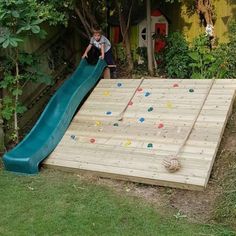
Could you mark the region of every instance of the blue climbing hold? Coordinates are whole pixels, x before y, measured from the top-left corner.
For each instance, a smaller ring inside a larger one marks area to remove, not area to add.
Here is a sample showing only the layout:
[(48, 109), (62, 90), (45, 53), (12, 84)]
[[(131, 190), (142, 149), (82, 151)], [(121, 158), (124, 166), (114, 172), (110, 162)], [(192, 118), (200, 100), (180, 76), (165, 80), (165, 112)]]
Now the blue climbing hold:
[(107, 115), (112, 115), (112, 112), (111, 111), (107, 111), (106, 114)]
[(151, 95), (151, 93), (150, 92), (146, 92), (145, 95), (145, 97), (147, 97)]
[(122, 87), (122, 83), (117, 83), (117, 87)]
[(145, 117), (144, 119), (143, 117), (139, 119), (139, 122), (143, 123), (145, 121)]

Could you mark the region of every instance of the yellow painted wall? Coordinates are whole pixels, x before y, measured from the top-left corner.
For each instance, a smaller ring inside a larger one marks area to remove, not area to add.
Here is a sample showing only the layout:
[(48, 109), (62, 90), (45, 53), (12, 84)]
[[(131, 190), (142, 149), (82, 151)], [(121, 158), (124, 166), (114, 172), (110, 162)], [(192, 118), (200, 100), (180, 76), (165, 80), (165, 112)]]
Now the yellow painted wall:
[[(189, 9), (191, 9), (192, 5), (189, 0), (183, 0), (182, 3), (165, 4), (164, 11), (170, 20), (171, 22), (170, 31), (179, 31), (185, 34), (186, 38), (190, 41), (195, 37), (199, 35), (200, 33), (205, 31), (204, 27), (200, 25), (199, 17), (195, 10), (193, 10), (194, 14), (189, 14)], [(236, 1), (232, 0), (213, 0), (213, 4), (215, 8), (216, 17), (217, 19), (215, 23), (215, 31), (216, 35), (220, 42), (227, 42), (228, 39), (227, 30), (228, 32), (227, 23), (229, 19), (236, 19)]]

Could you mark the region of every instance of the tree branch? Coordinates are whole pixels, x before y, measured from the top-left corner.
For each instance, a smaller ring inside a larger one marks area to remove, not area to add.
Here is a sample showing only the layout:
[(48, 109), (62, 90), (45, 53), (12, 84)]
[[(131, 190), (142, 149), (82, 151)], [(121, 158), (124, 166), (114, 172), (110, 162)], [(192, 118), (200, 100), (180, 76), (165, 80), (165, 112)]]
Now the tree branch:
[(78, 7), (75, 7), (75, 11), (77, 14), (80, 20), (83, 25), (85, 30), (88, 37), (89, 39), (91, 37), (91, 33), (90, 29), (87, 24), (86, 20), (83, 16)]

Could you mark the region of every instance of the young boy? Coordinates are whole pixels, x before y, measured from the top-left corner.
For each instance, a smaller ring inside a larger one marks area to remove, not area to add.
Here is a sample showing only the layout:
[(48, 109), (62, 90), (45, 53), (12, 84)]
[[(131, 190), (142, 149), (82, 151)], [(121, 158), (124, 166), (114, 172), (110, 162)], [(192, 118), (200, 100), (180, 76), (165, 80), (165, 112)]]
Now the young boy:
[(110, 41), (103, 35), (102, 34), (102, 30), (100, 29), (94, 29), (93, 32), (93, 36), (90, 40), (90, 43), (86, 49), (82, 57), (83, 58), (87, 58), (88, 62), (91, 64), (96, 64), (97, 61), (100, 57), (100, 59), (104, 59), (108, 65), (114, 65), (113, 58), (112, 59), (111, 45)]

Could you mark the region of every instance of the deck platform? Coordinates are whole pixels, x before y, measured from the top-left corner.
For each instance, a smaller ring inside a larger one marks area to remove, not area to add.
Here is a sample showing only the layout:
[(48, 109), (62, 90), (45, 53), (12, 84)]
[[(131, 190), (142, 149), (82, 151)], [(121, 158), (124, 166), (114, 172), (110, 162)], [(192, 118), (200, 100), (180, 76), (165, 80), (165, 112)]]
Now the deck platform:
[(207, 185), (221, 139), (234, 101), (236, 85), (236, 80), (215, 80), (213, 85), (190, 136), (179, 157), (182, 165), (181, 169), (175, 173), (169, 173), (162, 164), (165, 158), (176, 153), (192, 125), (210, 85), (211, 80), (191, 80), (145, 79), (137, 91), (124, 115), (123, 121), (118, 121), (119, 116), (140, 84), (140, 80), (130, 80), (101, 80), (74, 118), (63, 138), (54, 151), (43, 163), (46, 167), (60, 168), (70, 171), (85, 171), (99, 176), (157, 185), (188, 189), (203, 190)]

